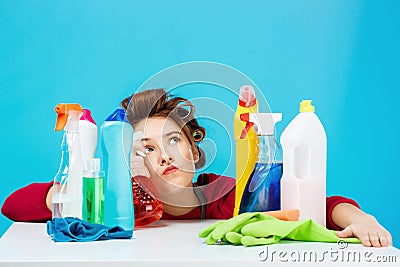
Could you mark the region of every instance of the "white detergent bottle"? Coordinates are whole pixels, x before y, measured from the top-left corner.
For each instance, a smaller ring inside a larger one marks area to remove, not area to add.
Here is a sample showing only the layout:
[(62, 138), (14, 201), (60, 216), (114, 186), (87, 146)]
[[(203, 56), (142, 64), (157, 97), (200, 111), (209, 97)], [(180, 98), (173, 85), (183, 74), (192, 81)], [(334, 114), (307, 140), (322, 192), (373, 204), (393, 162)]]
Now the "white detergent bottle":
[(310, 219), (326, 227), (326, 167), (327, 145), (326, 134), (322, 123), (314, 112), (314, 107), (311, 100), (303, 100), (300, 104), (300, 112), (288, 125), (283, 132), (280, 139), (283, 151), (283, 174), (281, 180), (281, 209), (299, 209), (300, 213), (300, 220)]
[(98, 138), (98, 129), (96, 124), (91, 115), (91, 111), (87, 109), (83, 109), (83, 113), (79, 121), (79, 128), (80, 140), (81, 154), (84, 167), (84, 170), (87, 170), (87, 164), (88, 160), (94, 158), (94, 152), (95, 154)]

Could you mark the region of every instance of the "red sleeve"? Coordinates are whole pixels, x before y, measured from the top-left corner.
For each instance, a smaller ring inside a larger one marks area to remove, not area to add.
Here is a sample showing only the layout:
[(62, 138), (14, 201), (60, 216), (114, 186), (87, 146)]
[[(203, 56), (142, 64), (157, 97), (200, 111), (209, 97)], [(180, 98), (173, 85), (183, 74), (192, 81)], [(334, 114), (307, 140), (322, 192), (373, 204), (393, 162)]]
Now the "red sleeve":
[(360, 207), (354, 200), (340, 196), (331, 196), (326, 198), (326, 223), (327, 223), (326, 227), (329, 229), (338, 230), (342, 230), (342, 228), (338, 226), (333, 222), (332, 217), (332, 212), (334, 208), (337, 205), (341, 203), (348, 203), (360, 208)]
[(53, 184), (53, 182), (47, 183), (33, 183), (25, 187), (21, 188), (9, 195), (3, 204), (1, 211), (6, 217), (14, 221), (33, 222), (44, 222), (51, 219), (52, 213), (48, 208), (46, 204), (46, 197), (48, 192), (50, 188)]

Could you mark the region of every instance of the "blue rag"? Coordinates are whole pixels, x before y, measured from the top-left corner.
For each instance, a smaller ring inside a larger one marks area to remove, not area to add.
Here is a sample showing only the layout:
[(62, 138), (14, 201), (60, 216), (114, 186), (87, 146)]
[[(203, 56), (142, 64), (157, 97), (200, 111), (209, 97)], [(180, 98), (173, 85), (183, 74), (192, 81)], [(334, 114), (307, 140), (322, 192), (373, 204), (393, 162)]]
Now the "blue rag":
[(131, 230), (128, 231), (119, 226), (111, 227), (99, 224), (95, 224), (89, 223), (80, 219), (72, 217), (68, 217), (64, 218), (55, 218), (47, 222), (47, 232), (52, 238), (56, 242), (69, 242), (71, 241), (82, 242), (115, 239), (128, 239), (132, 237), (133, 231)]

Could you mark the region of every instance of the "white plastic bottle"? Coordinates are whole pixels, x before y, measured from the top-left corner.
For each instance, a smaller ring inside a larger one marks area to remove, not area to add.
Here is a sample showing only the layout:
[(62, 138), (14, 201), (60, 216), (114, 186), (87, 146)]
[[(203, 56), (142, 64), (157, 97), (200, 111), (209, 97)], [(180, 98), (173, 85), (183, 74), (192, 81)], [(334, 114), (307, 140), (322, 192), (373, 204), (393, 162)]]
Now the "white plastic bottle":
[(82, 160), (84, 166), (84, 170), (87, 170), (87, 164), (88, 160), (94, 158), (94, 152), (95, 154), (98, 138), (98, 131), (97, 126), (91, 115), (91, 111), (87, 109), (83, 109), (83, 113), (79, 121), (80, 143)]
[(283, 173), (281, 181), (281, 209), (300, 209), (300, 220), (310, 219), (324, 226), (326, 225), (326, 152), (327, 147), (326, 134), (323, 126), (316, 114), (310, 100), (303, 100), (300, 104), (300, 112), (288, 125), (283, 132), (280, 139), (283, 151)]

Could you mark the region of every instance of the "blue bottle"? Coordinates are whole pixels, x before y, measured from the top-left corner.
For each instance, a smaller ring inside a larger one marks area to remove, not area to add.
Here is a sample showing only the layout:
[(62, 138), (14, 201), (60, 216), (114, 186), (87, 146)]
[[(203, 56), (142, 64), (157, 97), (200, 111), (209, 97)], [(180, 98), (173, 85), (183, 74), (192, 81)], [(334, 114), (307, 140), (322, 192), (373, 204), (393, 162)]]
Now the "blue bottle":
[(250, 114), (244, 114), (241, 118), (246, 121), (253, 123), (255, 128), (254, 129), (259, 139), (257, 161), (248, 181), (247, 182), (240, 203), (240, 208), (239, 213), (248, 212), (253, 212), (272, 211), (280, 209), (280, 182), (283, 168), (281, 150), (274, 136), (274, 125), (281, 120), (281, 113), (252, 113)]
[(134, 211), (132, 191), (132, 185), (129, 162), (133, 138), (133, 128), (127, 120), (123, 109), (116, 109), (105, 121), (101, 127), (100, 132), (100, 136), (101, 148), (103, 156), (103, 169), (105, 170), (104, 211), (104, 224), (111, 227), (115, 226), (119, 226), (129, 231), (134, 229)]

